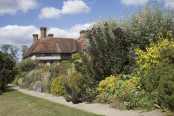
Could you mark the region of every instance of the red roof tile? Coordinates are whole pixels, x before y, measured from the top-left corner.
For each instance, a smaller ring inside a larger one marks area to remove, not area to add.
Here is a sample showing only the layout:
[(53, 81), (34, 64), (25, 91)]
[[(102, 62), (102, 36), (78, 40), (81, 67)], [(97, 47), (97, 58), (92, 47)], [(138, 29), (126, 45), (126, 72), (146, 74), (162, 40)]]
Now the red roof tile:
[(53, 38), (48, 37), (50, 38), (41, 38), (34, 42), (26, 53), (23, 58), (25, 58), (34, 53), (73, 53), (77, 52), (77, 41), (75, 39), (67, 38), (57, 38), (53, 37)]

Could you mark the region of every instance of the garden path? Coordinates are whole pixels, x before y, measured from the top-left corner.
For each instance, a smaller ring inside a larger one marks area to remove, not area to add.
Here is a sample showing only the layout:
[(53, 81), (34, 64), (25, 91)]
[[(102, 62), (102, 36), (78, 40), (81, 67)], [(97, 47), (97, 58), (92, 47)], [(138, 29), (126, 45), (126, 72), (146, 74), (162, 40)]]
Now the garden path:
[(12, 88), (21, 92), (25, 94), (26, 94), (40, 98), (46, 99), (54, 102), (66, 105), (70, 107), (72, 107), (83, 110), (97, 114), (101, 115), (110, 116), (164, 116), (164, 112), (163, 114), (162, 110), (156, 110), (148, 112), (139, 113), (140, 111), (141, 110), (136, 111), (130, 110), (125, 111), (121, 111), (116, 109), (117, 110), (108, 107), (109, 104), (100, 104), (98, 103), (88, 104), (85, 102), (77, 104), (73, 104), (72, 102), (66, 102), (65, 98), (61, 96), (59, 97), (53, 96), (50, 94), (46, 93), (42, 93), (31, 90), (23, 89), (22, 90), (19, 86), (11, 84), (8, 84), (8, 86), (12, 87)]

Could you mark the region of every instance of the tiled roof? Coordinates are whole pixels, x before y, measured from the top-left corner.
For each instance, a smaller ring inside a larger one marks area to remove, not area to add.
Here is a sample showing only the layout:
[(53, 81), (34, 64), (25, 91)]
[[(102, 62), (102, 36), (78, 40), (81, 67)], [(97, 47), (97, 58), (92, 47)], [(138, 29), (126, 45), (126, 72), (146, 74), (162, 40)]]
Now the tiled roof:
[(75, 39), (67, 38), (60, 38), (52, 37), (49, 37), (45, 38), (41, 38), (34, 42), (26, 53), (23, 58), (25, 58), (34, 53), (73, 53), (77, 52), (77, 43)]

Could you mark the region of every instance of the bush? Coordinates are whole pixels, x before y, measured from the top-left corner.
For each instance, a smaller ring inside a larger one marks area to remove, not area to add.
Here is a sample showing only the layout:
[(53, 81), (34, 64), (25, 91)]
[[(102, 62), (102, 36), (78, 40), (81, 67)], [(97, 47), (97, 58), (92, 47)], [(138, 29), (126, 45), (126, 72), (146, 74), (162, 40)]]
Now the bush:
[(96, 79), (94, 80), (100, 81), (104, 79), (104, 78), (113, 74), (127, 74), (131, 73), (131, 68), (127, 68), (130, 67), (127, 65), (130, 65), (128, 55), (130, 45), (129, 45), (125, 36), (121, 29), (121, 28), (114, 26), (110, 23), (110, 25), (107, 21), (104, 25), (95, 25), (94, 23), (92, 30), (88, 30), (86, 31), (88, 42), (89, 40), (90, 45), (89, 49), (89, 53), (91, 57), (91, 67), (93, 71), (93, 77), (91, 77)]
[[(173, 102), (172, 100), (174, 99), (172, 94), (173, 92), (174, 91), (172, 85), (173, 87), (173, 71), (174, 65), (173, 67), (174, 56), (173, 58), (174, 52), (174, 48), (173, 50), (174, 44), (171, 32), (168, 32), (167, 35), (166, 39), (164, 39), (162, 38), (157, 47), (155, 44), (152, 48), (147, 49), (148, 53), (143, 53), (148, 55), (140, 58), (143, 58), (142, 62), (144, 62), (144, 67), (140, 72), (142, 88), (143, 89), (149, 94), (151, 102), (151, 104), (156, 104), (161, 106), (170, 110), (174, 109)], [(157, 50), (156, 52), (154, 51), (149, 51), (154, 48), (153, 47), (156, 47)], [(154, 60), (153, 60), (151, 64), (149, 64), (149, 59), (154, 59)], [(154, 54), (154, 56), (158, 57), (155, 59), (154, 58), (153, 56)], [(158, 53), (158, 55), (157, 55), (154, 53)], [(153, 53), (153, 55), (152, 55), (151, 54)]]
[(141, 85), (140, 82), (140, 78), (132, 77), (132, 78), (125, 82), (122, 87), (125, 91), (127, 91), (136, 90), (139, 86), (139, 89)]
[(13, 84), (18, 85), (18, 80), (20, 79), (20, 75), (16, 75), (16, 77), (13, 82)]
[[(158, 75), (158, 73), (155, 73), (155, 67), (161, 62), (162, 58), (160, 56), (160, 52), (163, 48), (172, 47), (174, 46), (173, 37), (172, 38), (172, 33), (170, 30), (168, 33), (167, 31), (167, 36), (165, 40), (162, 35), (163, 34), (159, 34), (160, 41), (159, 39), (158, 44), (159, 45), (157, 45), (152, 42), (150, 43), (151, 47), (146, 47), (147, 52), (143, 52), (142, 50), (138, 49), (135, 50), (138, 55), (139, 53), (139, 55), (136, 60), (137, 60), (137, 63), (141, 64), (140, 67), (140, 72), (139, 76), (141, 77), (142, 88), (146, 90), (147, 92), (151, 92), (156, 89), (159, 84), (159, 77), (154, 75)], [(152, 73), (147, 73), (149, 71)]]
[(34, 69), (39, 67), (39, 62), (35, 60), (30, 59), (32, 58), (27, 58), (25, 59), (24, 59), (19, 63), (16, 65), (20, 73), (21, 72), (30, 71)]
[(69, 69), (66, 69), (67, 75), (70, 76), (76, 72), (75, 69), (75, 64), (72, 63)]
[(78, 53), (74, 55), (73, 58), (72, 58), (68, 61), (71, 63), (76, 63), (74, 62), (78, 60), (82, 57), (80, 57), (80, 53)]
[(111, 75), (110, 77), (105, 78), (105, 80), (103, 80), (99, 83), (99, 87), (96, 89), (99, 91), (100, 95), (101, 95), (106, 92), (110, 92), (111, 87), (117, 88), (117, 83), (122, 79), (118, 76), (116, 77)]
[(39, 91), (40, 86), (41, 82), (42, 81), (37, 81), (35, 82), (31, 82), (34, 84), (30, 84), (33, 86), (33, 90), (35, 91)]
[(174, 46), (173, 38), (172, 33), (172, 31), (168, 31), (167, 34), (167, 35), (166, 39), (164, 39), (162, 34), (159, 34), (159, 36), (160, 40), (159, 40), (157, 45), (151, 41), (150, 40), (151, 44), (150, 42), (150, 47), (146, 47), (146, 51), (148, 52), (145, 52), (139, 49), (140, 48), (135, 49), (136, 53), (139, 55), (136, 59), (137, 63), (138, 63), (142, 66), (140, 66), (140, 72), (143, 68), (144, 70), (141, 72), (144, 72), (146, 75), (146, 71), (144, 71), (148, 69), (148, 68), (153, 69), (161, 60), (159, 52), (163, 49), (161, 48), (165, 48)]
[[(155, 69), (155, 74), (158, 74), (153, 76), (155, 76), (159, 78), (159, 85), (156, 90), (158, 93), (158, 97), (162, 107), (165, 108), (174, 112), (174, 75), (173, 77), (174, 73), (174, 47), (170, 47), (170, 48), (163, 49), (160, 54), (161, 54), (161, 59), (163, 59), (158, 65)], [(148, 78), (148, 76), (145, 77)], [(147, 86), (146, 88), (148, 88)]]
[(49, 92), (50, 88), (49, 83), (51, 77), (50, 72), (46, 71), (48, 72), (42, 72), (41, 75), (41, 79), (42, 85), (43, 89), (42, 87), (43, 91), (44, 92), (50, 93)]
[(70, 68), (71, 65), (72, 64), (67, 61), (62, 61), (59, 65), (58, 70), (61, 75), (67, 75), (67, 71), (66, 70)]
[(55, 79), (53, 81), (51, 85), (51, 93), (54, 95), (63, 95), (65, 90), (61, 79), (63, 78), (60, 76)]
[(77, 87), (76, 84), (78, 82), (83, 83), (84, 82), (83, 75), (80, 73), (74, 73), (74, 74), (68, 77), (67, 83), (70, 88), (75, 87), (76, 88)]
[(15, 67), (15, 62), (12, 60), (11, 59), (10, 54), (5, 53), (7, 54), (5, 54), (0, 51), (0, 90), (2, 90), (6, 88), (6, 85), (7, 83), (12, 81), (17, 73), (17, 71)]

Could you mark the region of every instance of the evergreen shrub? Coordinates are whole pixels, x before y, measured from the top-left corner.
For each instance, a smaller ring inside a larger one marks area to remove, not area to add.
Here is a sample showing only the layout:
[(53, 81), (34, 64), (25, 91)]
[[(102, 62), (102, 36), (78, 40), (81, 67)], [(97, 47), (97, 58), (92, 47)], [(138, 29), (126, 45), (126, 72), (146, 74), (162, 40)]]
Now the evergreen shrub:
[(50, 89), (51, 87), (51, 93), (54, 95), (63, 95), (65, 90), (64, 87), (63, 83), (62, 82), (62, 76), (58, 76), (60, 77), (55, 78), (52, 83)]

